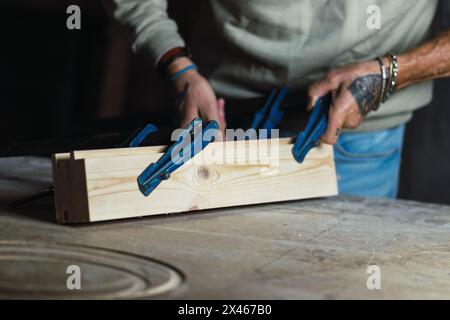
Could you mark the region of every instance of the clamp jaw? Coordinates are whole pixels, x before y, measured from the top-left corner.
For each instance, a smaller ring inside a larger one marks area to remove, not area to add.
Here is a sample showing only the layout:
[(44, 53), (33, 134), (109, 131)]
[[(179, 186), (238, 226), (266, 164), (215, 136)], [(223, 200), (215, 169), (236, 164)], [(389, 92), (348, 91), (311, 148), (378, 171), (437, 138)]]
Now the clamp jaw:
[(168, 179), (171, 173), (178, 169), (186, 162), (204, 149), (209, 143), (214, 141), (219, 131), (218, 123), (215, 121), (204, 122), (200, 119), (196, 117), (180, 135), (177, 140), (157, 162), (151, 164), (138, 176), (137, 181), (140, 190), (143, 195), (147, 196), (164, 180)]
[(283, 107), (286, 97), (289, 92), (289, 88), (285, 85), (280, 89), (274, 89), (269, 96), (264, 105), (261, 109), (257, 111), (253, 119), (251, 127), (256, 130), (260, 129), (264, 129), (269, 130), (270, 135), (270, 130), (276, 128), (276, 127), (284, 115), (285, 111)]

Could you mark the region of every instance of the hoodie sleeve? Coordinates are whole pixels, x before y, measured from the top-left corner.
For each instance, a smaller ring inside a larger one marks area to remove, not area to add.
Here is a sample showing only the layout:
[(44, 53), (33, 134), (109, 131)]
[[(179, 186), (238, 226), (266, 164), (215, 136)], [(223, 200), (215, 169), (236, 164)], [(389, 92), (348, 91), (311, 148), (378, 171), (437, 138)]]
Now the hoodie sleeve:
[(162, 55), (171, 49), (177, 47), (184, 47), (185, 43), (179, 34), (177, 24), (168, 17), (167, 8), (167, 0), (103, 0), (109, 12), (122, 24), (131, 29), (133, 36), (133, 51), (143, 50), (148, 53), (153, 64), (156, 65)]

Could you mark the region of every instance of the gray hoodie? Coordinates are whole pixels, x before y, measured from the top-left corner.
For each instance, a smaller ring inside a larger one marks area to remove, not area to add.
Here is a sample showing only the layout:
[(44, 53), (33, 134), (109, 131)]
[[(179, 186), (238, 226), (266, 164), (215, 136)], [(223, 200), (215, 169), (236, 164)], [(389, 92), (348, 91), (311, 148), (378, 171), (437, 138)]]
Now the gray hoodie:
[[(202, 7), (198, 14), (193, 46), (194, 60), (211, 83), (217, 94), (226, 98), (247, 98), (265, 95), (273, 88), (288, 83), (292, 89), (305, 88), (313, 81), (323, 76), (329, 69), (357, 61), (373, 59), (389, 51), (401, 53), (417, 46), (429, 37), (430, 29), (439, 0), (203, 0)], [(155, 64), (165, 52), (172, 48), (186, 45), (177, 30), (177, 24), (167, 16), (167, 0), (105, 0), (115, 17), (133, 30), (135, 50), (145, 50)], [(372, 112), (358, 129), (362, 131), (387, 128), (406, 122), (411, 118), (413, 110), (430, 103), (432, 96), (432, 82), (425, 82), (399, 91), (376, 112)], [(379, 11), (380, 29), (376, 28)]]

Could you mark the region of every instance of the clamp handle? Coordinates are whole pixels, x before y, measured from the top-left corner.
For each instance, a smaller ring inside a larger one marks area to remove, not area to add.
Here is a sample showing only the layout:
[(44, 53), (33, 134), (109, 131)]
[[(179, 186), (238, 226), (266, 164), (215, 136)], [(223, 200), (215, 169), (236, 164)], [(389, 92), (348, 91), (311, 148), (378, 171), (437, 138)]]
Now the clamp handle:
[(302, 163), (310, 150), (314, 147), (318, 145), (318, 141), (321, 136), (326, 132), (328, 121), (329, 107), (330, 109), (332, 98), (330, 92), (328, 94), (318, 99), (312, 110), (311, 114), (308, 120), (305, 130), (301, 132), (297, 137), (292, 150), (292, 154), (297, 162)]

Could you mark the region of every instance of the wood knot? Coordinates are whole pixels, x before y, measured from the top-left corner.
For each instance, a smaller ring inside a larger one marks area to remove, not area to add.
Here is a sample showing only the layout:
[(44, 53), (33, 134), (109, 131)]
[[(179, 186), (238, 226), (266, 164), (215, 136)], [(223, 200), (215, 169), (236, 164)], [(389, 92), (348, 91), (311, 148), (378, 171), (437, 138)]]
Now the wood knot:
[(201, 180), (208, 180), (210, 177), (210, 173), (207, 167), (203, 166), (200, 166), (198, 169), (198, 175)]

